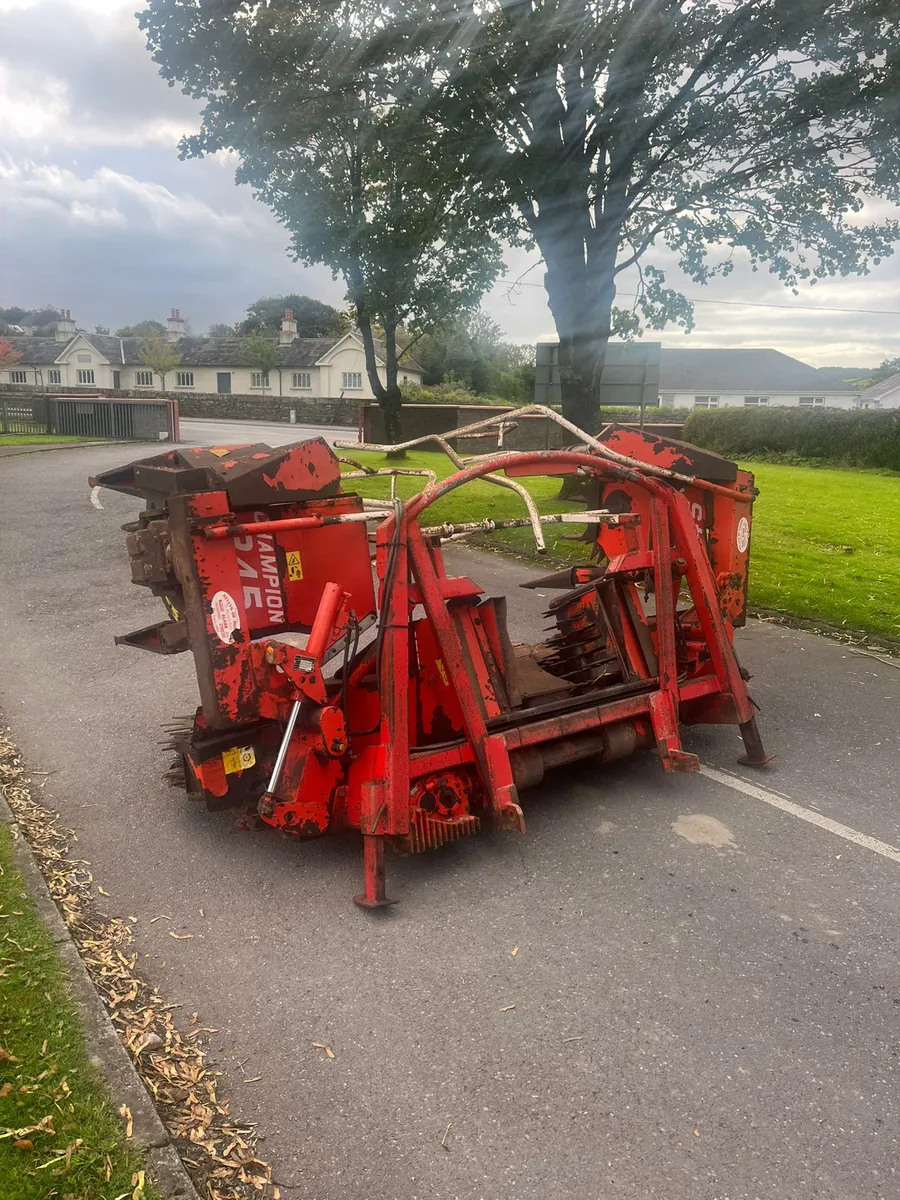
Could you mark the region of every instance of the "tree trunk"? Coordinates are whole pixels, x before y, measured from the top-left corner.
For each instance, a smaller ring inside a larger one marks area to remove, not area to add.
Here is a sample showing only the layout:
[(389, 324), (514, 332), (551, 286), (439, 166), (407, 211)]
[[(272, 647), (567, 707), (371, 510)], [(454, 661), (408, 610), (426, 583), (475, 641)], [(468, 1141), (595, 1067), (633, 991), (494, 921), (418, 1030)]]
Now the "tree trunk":
[(571, 202), (555, 202), (553, 220), (539, 219), (531, 226), (547, 268), (545, 279), (548, 301), (559, 337), (559, 366), (563, 415), (590, 435), (596, 433), (600, 423), (601, 377), (612, 326), (612, 309), (616, 293), (615, 274), (620, 218), (611, 214), (584, 235), (584, 199), (577, 197)]
[[(374, 333), (364, 294), (360, 291), (353, 293), (358, 326), (363, 340), (367, 377), (382, 413), (386, 442), (393, 444), (402, 440), (401, 410), (402, 399), (397, 380), (396, 322), (391, 328), (385, 327), (386, 384), (382, 383), (378, 372)], [(399, 452), (398, 457), (405, 457), (405, 452)]]

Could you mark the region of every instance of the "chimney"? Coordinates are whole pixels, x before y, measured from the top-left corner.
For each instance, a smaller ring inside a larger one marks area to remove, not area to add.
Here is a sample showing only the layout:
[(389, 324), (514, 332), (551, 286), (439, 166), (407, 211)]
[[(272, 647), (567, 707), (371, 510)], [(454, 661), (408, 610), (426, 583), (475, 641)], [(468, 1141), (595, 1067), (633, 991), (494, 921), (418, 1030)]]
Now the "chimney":
[(170, 316), (167, 321), (167, 342), (172, 343), (177, 342), (184, 334), (185, 321), (180, 317), (180, 310), (176, 308), (172, 308), (170, 312)]
[(281, 326), (279, 340), (279, 344), (284, 345), (290, 344), (297, 336), (297, 323), (294, 318), (292, 309), (286, 309)]
[(56, 323), (55, 340), (58, 342), (67, 342), (76, 332), (75, 324), (71, 317), (70, 309), (61, 309), (59, 319)]

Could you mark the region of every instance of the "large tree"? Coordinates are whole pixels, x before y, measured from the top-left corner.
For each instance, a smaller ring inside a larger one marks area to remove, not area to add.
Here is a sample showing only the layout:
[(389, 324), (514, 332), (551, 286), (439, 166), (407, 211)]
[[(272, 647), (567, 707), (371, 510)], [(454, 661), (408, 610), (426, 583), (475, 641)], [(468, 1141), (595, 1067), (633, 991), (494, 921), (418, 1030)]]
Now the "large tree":
[[(600, 373), (610, 332), (635, 332), (642, 322), (659, 329), (670, 319), (689, 326), (692, 309), (652, 259), (662, 250), (698, 285), (730, 272), (736, 262), (764, 265), (791, 289), (834, 274), (862, 273), (890, 251), (899, 229), (880, 204), (864, 207), (868, 197), (900, 202), (900, 42), (893, 0), (505, 0), (395, 0), (393, 24), (372, 47), (380, 61), (445, 56), (445, 121), (478, 148), (479, 177), (484, 187), (503, 189), (542, 254), (549, 304), (559, 333), (565, 412), (587, 427), (596, 417)], [(628, 269), (639, 274), (636, 309), (615, 310), (617, 279)]]
[(166, 391), (166, 375), (179, 366), (182, 360), (182, 355), (174, 350), (172, 346), (157, 332), (140, 351), (139, 356), (141, 363), (152, 371), (160, 375), (162, 391)]
[(296, 294), (262, 297), (248, 306), (246, 310), (247, 316), (237, 327), (238, 333), (245, 336), (254, 332), (275, 335), (279, 333), (285, 312), (290, 309), (297, 324), (297, 336), (301, 338), (325, 338), (338, 336), (345, 330), (346, 318), (338, 309), (308, 296)]
[(166, 325), (155, 319), (148, 318), (131, 325), (116, 329), (115, 335), (121, 337), (165, 337), (167, 332)]
[(252, 330), (244, 339), (242, 343), (242, 356), (245, 363), (256, 370), (261, 377), (261, 384), (264, 396), (269, 385), (269, 373), (276, 364), (278, 357), (278, 347), (276, 342), (270, 337), (258, 330)]
[[(475, 171), (466, 167), (470, 144), (466, 133), (443, 127), (435, 98), (445, 77), (440, 56), (373, 58), (376, 35), (394, 21), (394, 6), (374, 0), (348, 0), (323, 6), (272, 2), (186, 5), (177, 0), (152, 0), (139, 18), (162, 74), (204, 102), (202, 133), (183, 142), (183, 155), (203, 155), (228, 146), (242, 155), (237, 179), (249, 183), (290, 231), (294, 255), (303, 263), (324, 263), (345, 280), (352, 313), (363, 339), (369, 383), (383, 410), (388, 439), (400, 438), (399, 331), (404, 325), (420, 330), (456, 311), (472, 308), (502, 268), (499, 235), (505, 227)], [(376, 344), (376, 326), (383, 330), (383, 347)], [(383, 354), (384, 381), (377, 369)]]

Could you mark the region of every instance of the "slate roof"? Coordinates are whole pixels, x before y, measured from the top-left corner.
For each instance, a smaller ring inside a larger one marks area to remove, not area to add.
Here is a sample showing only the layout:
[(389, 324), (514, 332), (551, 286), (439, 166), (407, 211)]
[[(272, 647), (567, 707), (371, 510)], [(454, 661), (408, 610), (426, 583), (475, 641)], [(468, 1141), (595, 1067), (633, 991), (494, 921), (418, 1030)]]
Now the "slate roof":
[[(181, 355), (181, 365), (187, 367), (236, 367), (247, 366), (243, 342), (240, 338), (213, 339), (200, 337), (183, 337), (171, 346), (174, 352)], [(85, 333), (80, 335), (113, 365), (141, 365), (140, 353), (153, 339), (138, 337), (123, 337)], [(312, 367), (344, 338), (298, 339), (287, 345), (279, 345), (276, 366), (286, 368)], [(24, 365), (53, 363), (72, 341), (62, 343), (48, 337), (18, 337), (9, 339)], [(421, 371), (421, 366), (411, 359), (406, 359), (400, 366)], [(384, 362), (384, 347), (376, 343), (376, 354)]]
[(824, 393), (855, 393), (851, 385), (836, 383), (813, 367), (774, 349), (677, 349), (663, 348), (660, 355), (660, 392), (691, 392), (699, 394), (739, 393), (758, 394), (781, 392)]
[(54, 338), (27, 336), (17, 336), (6, 339), (11, 343), (14, 352), (20, 356), (18, 361), (25, 365), (35, 364), (40, 365), (53, 364), (58, 356), (65, 348), (66, 343), (57, 343)]
[(900, 373), (896, 373), (877, 383), (866, 389), (862, 395), (867, 399), (877, 399), (885, 395), (893, 392), (900, 388)]
[[(238, 338), (211, 339), (198, 337), (183, 337), (172, 347), (175, 353), (181, 354), (183, 366), (225, 366), (238, 367), (247, 365), (243, 341)], [(278, 346), (277, 366), (288, 367), (312, 367), (341, 340), (336, 339), (296, 339), (290, 345)]]

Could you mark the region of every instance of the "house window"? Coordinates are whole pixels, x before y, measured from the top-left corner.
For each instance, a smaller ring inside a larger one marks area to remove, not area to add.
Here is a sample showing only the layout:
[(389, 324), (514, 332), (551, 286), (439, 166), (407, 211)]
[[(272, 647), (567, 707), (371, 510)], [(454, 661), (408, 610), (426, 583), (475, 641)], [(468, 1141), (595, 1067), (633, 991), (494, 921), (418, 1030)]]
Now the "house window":
[(77, 361), (80, 363), (91, 363), (91, 355), (88, 353), (77, 353)]
[(267, 372), (251, 372), (251, 387), (258, 388), (265, 388), (269, 387), (269, 376)]
[(769, 402), (769, 397), (765, 396), (744, 396), (744, 406), (768, 406)]
[(674, 405), (674, 393), (660, 393), (659, 399), (661, 405)]
[(825, 398), (817, 396), (799, 396), (799, 405), (802, 407), (825, 407)]
[(24, 370), (10, 370), (9, 373), (10, 383), (16, 383), (23, 384), (27, 382), (27, 372)]
[(48, 384), (53, 385), (57, 385), (61, 384), (61, 371), (58, 369), (48, 369)]
[(694, 396), (694, 403), (695, 407), (704, 408), (717, 408), (719, 404), (719, 396)]
[(362, 389), (362, 376), (361, 372), (344, 372), (342, 375), (342, 390)]
[(77, 384), (82, 385), (93, 385), (95, 381), (93, 369), (78, 369), (76, 372), (76, 376)]
[(193, 372), (180, 371), (176, 373), (176, 387), (194, 388), (194, 376)]
[(149, 370), (137, 370), (135, 373), (135, 387), (153, 387), (153, 372)]
[(311, 373), (307, 372), (294, 372), (292, 375), (292, 388), (301, 389), (311, 389)]

